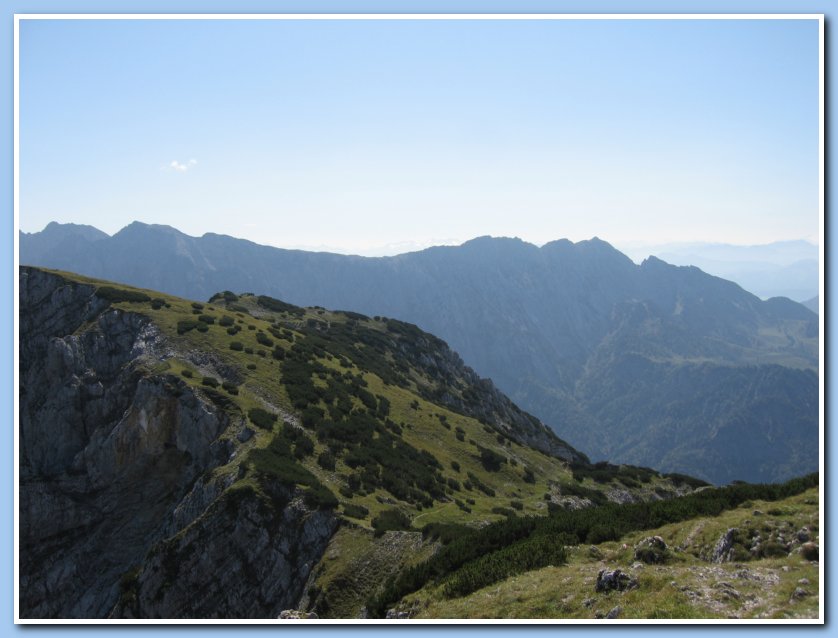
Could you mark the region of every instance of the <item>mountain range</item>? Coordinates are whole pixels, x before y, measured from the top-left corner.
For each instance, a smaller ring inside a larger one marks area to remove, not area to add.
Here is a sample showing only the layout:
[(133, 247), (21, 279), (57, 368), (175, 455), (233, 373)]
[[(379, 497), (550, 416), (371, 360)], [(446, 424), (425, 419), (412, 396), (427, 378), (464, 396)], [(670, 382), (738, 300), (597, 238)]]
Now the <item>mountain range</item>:
[(695, 478), (624, 465), (593, 463), (474, 372), (442, 340), (406, 322), (352, 312), (298, 307), (268, 296), (222, 291), (201, 302), (70, 273), (22, 266), (19, 271), (20, 317), (18, 468), (18, 596), (21, 621), (57, 619), (260, 619), (493, 617), (516, 618), (812, 618), (820, 615), (817, 473), (776, 485), (733, 485), (716, 489)]
[(112, 236), (87, 226), (51, 224), (40, 233), (20, 235), (20, 263), (68, 270), (203, 301), (220, 289), (268, 295), (296, 305), (335, 308), (408, 321), (445, 340), (478, 373), (488, 377), (513, 400), (548, 424), (559, 436), (591, 457), (689, 474), (714, 482), (783, 480), (818, 468), (818, 318), (813, 312), (786, 298), (762, 300), (735, 284), (690, 267), (676, 267), (652, 256), (638, 265), (602, 240), (550, 242), (540, 248), (517, 239), (481, 237), (459, 246), (439, 247), (393, 257), (371, 258), (278, 249), (216, 234), (192, 238), (170, 227), (133, 223)]

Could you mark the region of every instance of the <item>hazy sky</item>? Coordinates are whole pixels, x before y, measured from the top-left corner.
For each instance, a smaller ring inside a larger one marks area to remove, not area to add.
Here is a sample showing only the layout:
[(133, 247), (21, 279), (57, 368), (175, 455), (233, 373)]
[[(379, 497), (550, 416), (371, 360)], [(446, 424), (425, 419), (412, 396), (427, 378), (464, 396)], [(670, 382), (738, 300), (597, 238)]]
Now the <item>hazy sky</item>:
[(747, 244), (802, 238), (818, 241), (818, 25), (816, 21), (619, 21), (425, 21), (91, 21), (23, 21), (20, 30), (20, 229), (33, 233), (53, 221), (91, 224), (111, 234), (134, 220), (172, 225), (194, 236), (213, 231), (284, 247), (321, 247), (366, 254), (465, 240), (480, 235), (515, 236), (539, 244), (565, 236), (575, 241), (596, 235), (615, 243), (702, 240)]

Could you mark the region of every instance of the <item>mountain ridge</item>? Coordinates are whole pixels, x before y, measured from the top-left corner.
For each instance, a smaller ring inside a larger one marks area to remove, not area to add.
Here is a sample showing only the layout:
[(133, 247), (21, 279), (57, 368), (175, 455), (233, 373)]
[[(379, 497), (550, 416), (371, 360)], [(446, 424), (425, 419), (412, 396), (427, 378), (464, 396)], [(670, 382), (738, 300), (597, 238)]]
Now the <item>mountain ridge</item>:
[[(77, 242), (67, 254), (37, 252), (38, 237), (21, 235), (21, 259), (57, 267), (194, 298), (205, 298), (219, 290), (253, 290), (304, 306), (318, 305), (404, 319), (444, 338), (471, 366), (573, 443), (579, 432), (593, 428), (597, 435), (576, 440), (593, 458), (608, 458), (600, 442), (620, 438), (623, 429), (636, 427), (630, 416), (611, 415), (607, 421), (592, 419), (591, 406), (597, 401), (598, 390), (583, 380), (597, 360), (608, 361), (603, 349), (616, 340), (656, 363), (719, 365), (721, 375), (727, 366), (780, 365), (788, 369), (818, 369), (818, 317), (794, 302), (778, 300), (763, 301), (731, 282), (709, 275), (694, 267), (673, 266), (653, 257), (638, 265), (604, 241), (595, 238), (581, 242), (558, 240), (538, 247), (518, 239), (477, 238), (461, 246), (442, 246), (396, 256), (370, 258), (278, 249), (214, 234), (195, 239), (173, 229), (163, 230), (138, 223), (132, 225), (132, 241)], [(781, 480), (789, 476), (758, 473), (735, 477), (724, 467), (709, 467), (697, 456), (664, 469), (696, 474), (722, 484), (737, 477), (748, 480)], [(667, 400), (654, 392), (655, 384), (665, 385), (669, 368), (652, 368), (644, 392), (649, 404)], [(736, 420), (732, 411), (713, 425), (693, 420), (694, 435)], [(668, 451), (662, 449), (634, 461), (652, 467), (664, 462)], [(807, 471), (816, 468), (817, 438), (810, 435)], [(806, 407), (807, 432), (817, 425), (817, 412)], [(697, 446), (712, 446), (712, 441), (695, 436)], [(812, 381), (794, 380), (812, 389)]]

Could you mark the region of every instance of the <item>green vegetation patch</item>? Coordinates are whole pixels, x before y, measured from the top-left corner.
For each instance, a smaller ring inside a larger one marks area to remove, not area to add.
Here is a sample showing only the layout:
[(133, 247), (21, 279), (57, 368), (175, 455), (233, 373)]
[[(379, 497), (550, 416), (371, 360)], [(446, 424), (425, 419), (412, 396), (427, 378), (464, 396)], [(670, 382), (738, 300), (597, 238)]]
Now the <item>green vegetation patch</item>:
[(248, 413), (248, 418), (259, 428), (267, 430), (271, 430), (278, 419), (277, 415), (257, 407), (249, 410)]
[(147, 294), (139, 291), (109, 286), (99, 286), (96, 291), (96, 295), (113, 303), (128, 302), (132, 303), (151, 302), (151, 297)]
[(306, 313), (304, 309), (268, 296), (262, 295), (257, 297), (257, 304), (266, 309), (275, 312), (283, 312), (298, 316), (302, 316)]

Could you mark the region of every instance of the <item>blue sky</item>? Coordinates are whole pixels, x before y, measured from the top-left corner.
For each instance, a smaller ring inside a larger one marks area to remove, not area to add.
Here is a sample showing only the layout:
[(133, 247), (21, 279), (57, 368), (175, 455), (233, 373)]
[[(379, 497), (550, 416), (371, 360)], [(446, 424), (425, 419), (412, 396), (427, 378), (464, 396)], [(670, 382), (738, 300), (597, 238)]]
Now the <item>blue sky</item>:
[(219, 232), (285, 247), (320, 247), (369, 255), (490, 234), (516, 236), (538, 244), (562, 237), (578, 240), (596, 235), (613, 242), (701, 240), (746, 244), (802, 238), (818, 241), (818, 26), (816, 21), (619, 21), (23, 21), (20, 32), (20, 229), (34, 233), (52, 220), (91, 224), (111, 234), (133, 220), (170, 224), (192, 235)]

